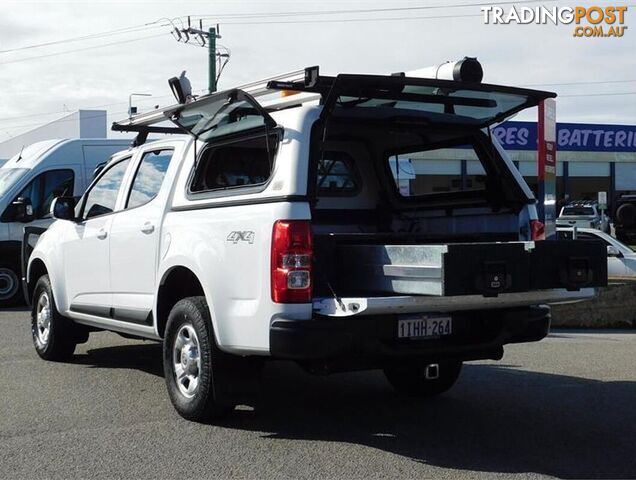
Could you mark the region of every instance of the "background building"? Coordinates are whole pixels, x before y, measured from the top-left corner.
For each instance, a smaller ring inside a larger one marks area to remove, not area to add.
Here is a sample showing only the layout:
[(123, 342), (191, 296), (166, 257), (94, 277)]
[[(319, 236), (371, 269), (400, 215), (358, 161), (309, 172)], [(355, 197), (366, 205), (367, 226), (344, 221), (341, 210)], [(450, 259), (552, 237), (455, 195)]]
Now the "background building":
[[(599, 191), (607, 192), (609, 204), (620, 193), (636, 191), (636, 125), (622, 125), (559, 123), (557, 127), (557, 197), (559, 204), (569, 200), (596, 199)], [(484, 170), (471, 148), (446, 148), (433, 151), (400, 155), (400, 177), (410, 182), (411, 193), (429, 193), (473, 189), (483, 187), (485, 181)], [(532, 189), (537, 194), (537, 122), (508, 121), (494, 128), (493, 133), (504, 147)], [(409, 157), (410, 165), (405, 160)]]
[(107, 138), (107, 112), (104, 110), (79, 110), (61, 118), (43, 125), (27, 132), (8, 139), (0, 143), (0, 165), (19, 152), (23, 147), (40, 141), (61, 138)]

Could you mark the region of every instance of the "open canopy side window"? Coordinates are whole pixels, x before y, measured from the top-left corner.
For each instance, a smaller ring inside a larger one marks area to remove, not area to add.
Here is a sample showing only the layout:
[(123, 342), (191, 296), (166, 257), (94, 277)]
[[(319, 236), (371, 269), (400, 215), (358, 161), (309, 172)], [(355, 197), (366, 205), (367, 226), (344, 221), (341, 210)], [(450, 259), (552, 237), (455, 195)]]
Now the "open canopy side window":
[[(276, 122), (251, 95), (239, 89), (234, 89), (205, 96), (191, 103), (175, 105), (166, 108), (145, 113), (113, 124), (112, 129), (116, 131), (131, 131), (140, 133), (138, 137), (133, 143), (133, 147), (145, 143), (148, 133), (166, 133), (170, 134), (187, 132), (196, 138), (208, 142), (212, 141), (217, 138), (253, 130), (275, 128)], [(176, 126), (165, 126), (166, 121), (172, 121)]]
[(173, 109), (165, 111), (165, 115), (175, 124), (199, 140), (210, 142), (217, 138), (251, 130), (276, 127), (276, 123), (271, 117), (258, 103), (255, 99), (245, 92), (236, 89), (211, 95), (189, 104), (177, 106)]

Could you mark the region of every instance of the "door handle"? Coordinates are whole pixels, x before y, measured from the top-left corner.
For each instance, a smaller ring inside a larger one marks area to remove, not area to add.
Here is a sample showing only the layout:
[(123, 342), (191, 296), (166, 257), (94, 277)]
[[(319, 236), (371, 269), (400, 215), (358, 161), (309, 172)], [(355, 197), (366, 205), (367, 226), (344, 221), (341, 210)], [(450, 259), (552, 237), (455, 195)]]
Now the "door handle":
[(142, 234), (143, 233), (148, 234), (153, 233), (155, 228), (154, 225), (149, 222), (145, 222), (141, 229)]
[(99, 230), (96, 236), (97, 236), (98, 239), (104, 239), (107, 237), (107, 233), (105, 229), (104, 230), (103, 228)]

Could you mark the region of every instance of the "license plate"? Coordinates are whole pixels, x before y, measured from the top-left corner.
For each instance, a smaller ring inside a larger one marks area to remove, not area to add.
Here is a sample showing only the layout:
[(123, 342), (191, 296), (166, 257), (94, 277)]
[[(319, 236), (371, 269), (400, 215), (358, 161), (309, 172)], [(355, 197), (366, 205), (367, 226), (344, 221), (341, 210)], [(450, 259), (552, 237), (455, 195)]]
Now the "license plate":
[(398, 320), (398, 338), (438, 338), (442, 336), (446, 336), (452, 334), (452, 320), (450, 316), (421, 315), (423, 316), (411, 317)]

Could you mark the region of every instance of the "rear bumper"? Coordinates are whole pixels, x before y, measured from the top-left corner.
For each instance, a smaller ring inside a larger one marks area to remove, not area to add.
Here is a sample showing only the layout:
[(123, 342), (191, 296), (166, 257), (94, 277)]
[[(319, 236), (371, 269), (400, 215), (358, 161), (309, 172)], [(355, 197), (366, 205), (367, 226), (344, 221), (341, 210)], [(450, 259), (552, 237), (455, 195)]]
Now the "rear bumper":
[(433, 360), (452, 359), (463, 360), (500, 359), (503, 354), (503, 344), (539, 341), (548, 334), (550, 323), (550, 308), (545, 306), (509, 309), (453, 312), (453, 334), (445, 338), (421, 340), (397, 339), (397, 327), (398, 315), (366, 316), (343, 318), (330, 318), (320, 317), (310, 320), (277, 320), (270, 326), (270, 354), (276, 358), (302, 360), (373, 359), (382, 361), (412, 357), (429, 358)]

